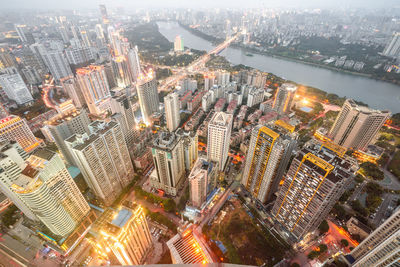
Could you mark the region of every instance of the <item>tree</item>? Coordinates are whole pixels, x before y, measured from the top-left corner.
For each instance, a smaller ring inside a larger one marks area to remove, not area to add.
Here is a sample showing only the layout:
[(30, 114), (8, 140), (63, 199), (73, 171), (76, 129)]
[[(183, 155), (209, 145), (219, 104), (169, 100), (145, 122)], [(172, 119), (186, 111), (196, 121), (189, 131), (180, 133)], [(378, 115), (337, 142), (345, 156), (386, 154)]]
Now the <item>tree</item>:
[(295, 262), (296, 263), (293, 263), (289, 266), (292, 267), (300, 267), (300, 265), (299, 264)]
[(307, 257), (312, 260), (316, 258), (320, 255), (320, 253), (316, 251), (311, 251), (308, 255)]
[(374, 180), (383, 180), (384, 178), (384, 173), (379, 168), (376, 164), (369, 162), (363, 162), (360, 166), (362, 172), (363, 172), (365, 176)]
[(320, 244), (319, 247), (319, 251), (321, 254), (327, 251), (328, 249), (327, 245), (323, 244)]
[(329, 231), (329, 225), (325, 219), (319, 226), (318, 228), (320, 232), (320, 234), (323, 234)]
[(340, 241), (343, 247), (347, 247), (349, 244), (348, 240), (344, 239), (343, 239)]

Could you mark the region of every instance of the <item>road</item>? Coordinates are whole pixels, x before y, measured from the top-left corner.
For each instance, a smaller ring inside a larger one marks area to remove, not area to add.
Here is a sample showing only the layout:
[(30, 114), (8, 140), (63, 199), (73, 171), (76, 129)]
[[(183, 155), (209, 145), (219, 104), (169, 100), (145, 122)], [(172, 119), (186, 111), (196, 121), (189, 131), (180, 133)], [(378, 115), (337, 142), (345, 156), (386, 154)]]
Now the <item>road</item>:
[(355, 201), (359, 196), (361, 192), (362, 192), (368, 181), (366, 180), (364, 180), (361, 184), (357, 184), (356, 187), (356, 188), (353, 193), (349, 198), (349, 201)]
[(240, 33), (239, 33), (234, 36), (219, 45), (212, 50), (207, 53), (207, 54), (200, 57), (188, 66), (183, 68), (175, 74), (174, 75), (169, 77), (162, 82), (161, 81), (161, 86), (159, 86), (159, 91), (169, 91), (169, 88), (175, 84), (180, 80), (184, 78), (189, 74), (195, 72), (197, 72), (200, 68), (204, 66), (207, 61), (209, 60), (211, 55), (216, 54), (217, 54), (223, 50), (227, 47), (238, 37)]
[(388, 209), (388, 207), (392, 201), (396, 196), (393, 194), (389, 194), (387, 193), (382, 196), (383, 200), (381, 204), (378, 208), (375, 216), (372, 222), (377, 228), (381, 223), (382, 219), (385, 219), (385, 214)]

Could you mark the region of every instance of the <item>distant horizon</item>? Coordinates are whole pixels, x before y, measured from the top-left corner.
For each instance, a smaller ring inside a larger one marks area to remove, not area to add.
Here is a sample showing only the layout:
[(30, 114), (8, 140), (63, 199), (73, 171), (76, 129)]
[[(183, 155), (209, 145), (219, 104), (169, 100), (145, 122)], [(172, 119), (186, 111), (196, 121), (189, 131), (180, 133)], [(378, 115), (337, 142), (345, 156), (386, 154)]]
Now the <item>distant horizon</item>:
[(396, 0), (382, 0), (381, 1), (371, 0), (304, 0), (300, 3), (296, 0), (271, 0), (267, 1), (259, 0), (248, 0), (243, 7), (243, 2), (239, 1), (220, 0), (214, 1), (210, 0), (196, 1), (170, 0), (152, 0), (148, 1), (128, 0), (108, 0), (104, 1), (92, 0), (81, 1), (75, 0), (64, 1), (42, 0), (20, 0), (10, 1), (0, 0), (0, 7), (3, 9), (9, 9), (13, 10), (17, 9), (26, 10), (32, 9), (37, 10), (72, 9), (96, 9), (100, 4), (104, 4), (109, 8), (123, 7), (129, 10), (140, 8), (198, 8), (202, 9), (213, 8), (277, 8), (322, 9), (331, 8), (340, 9), (349, 8), (372, 9), (378, 8), (391, 9), (400, 9), (400, 2)]

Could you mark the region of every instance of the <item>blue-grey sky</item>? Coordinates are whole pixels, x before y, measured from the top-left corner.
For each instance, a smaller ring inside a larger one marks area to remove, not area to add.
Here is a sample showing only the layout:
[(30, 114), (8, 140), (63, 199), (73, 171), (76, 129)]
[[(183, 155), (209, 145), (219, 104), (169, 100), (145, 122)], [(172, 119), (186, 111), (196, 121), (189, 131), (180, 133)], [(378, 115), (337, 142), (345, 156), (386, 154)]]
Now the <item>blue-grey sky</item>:
[(114, 7), (121, 6), (130, 9), (137, 7), (192, 7), (196, 8), (200, 7), (204, 8), (211, 7), (239, 7), (243, 8), (250, 7), (294, 7), (317, 8), (329, 8), (334, 7), (343, 8), (350, 7), (373, 8), (380, 8), (384, 7), (389, 8), (400, 8), (400, 0), (245, 0), (160, 0), (0, 0), (0, 8), (31, 8), (52, 9), (65, 8), (69, 9), (80, 8), (94, 8), (100, 3), (105, 4), (110, 7)]

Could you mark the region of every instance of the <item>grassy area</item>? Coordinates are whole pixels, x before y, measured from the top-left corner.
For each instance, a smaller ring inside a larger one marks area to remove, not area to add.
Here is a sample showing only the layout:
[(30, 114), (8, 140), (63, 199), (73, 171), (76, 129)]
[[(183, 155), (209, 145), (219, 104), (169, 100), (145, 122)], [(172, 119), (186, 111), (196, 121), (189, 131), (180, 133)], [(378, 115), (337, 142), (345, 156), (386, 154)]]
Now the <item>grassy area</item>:
[(177, 233), (177, 229), (176, 225), (172, 222), (167, 217), (162, 214), (158, 212), (152, 212), (148, 209), (145, 207), (143, 207), (145, 214), (149, 216), (151, 220), (157, 222), (166, 226), (167, 227), (175, 234)]
[(213, 224), (211, 227), (205, 227), (204, 231), (208, 237), (214, 240), (220, 240), (227, 249), (226, 257), (228, 262), (236, 264), (261, 265), (265, 263), (268, 266), (272, 266), (281, 260), (283, 257), (287, 248), (283, 247), (274, 237), (267, 232), (263, 231), (257, 226), (257, 222), (251, 218), (241, 205), (239, 200), (234, 200), (224, 209), (226, 212), (225, 217), (218, 223)]
[(139, 186), (135, 186), (134, 189), (136, 198), (140, 199), (144, 199), (149, 202), (156, 204), (161, 204), (166, 212), (175, 212), (176, 210), (176, 203), (171, 199), (164, 199), (155, 195), (152, 194), (145, 191), (140, 187)]

